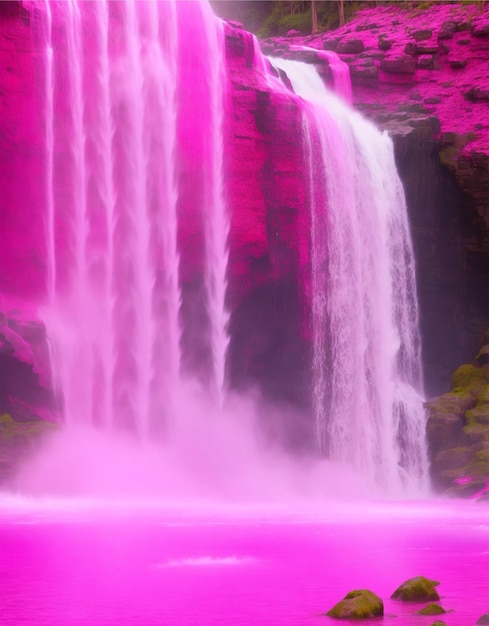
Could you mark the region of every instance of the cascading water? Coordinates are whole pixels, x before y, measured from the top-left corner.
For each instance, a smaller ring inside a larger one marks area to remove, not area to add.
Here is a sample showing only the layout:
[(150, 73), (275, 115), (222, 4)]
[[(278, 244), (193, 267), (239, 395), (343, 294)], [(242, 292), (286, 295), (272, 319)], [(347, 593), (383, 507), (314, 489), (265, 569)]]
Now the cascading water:
[(319, 449), (333, 459), (351, 464), (391, 491), (398, 491), (407, 476), (418, 488), (427, 478), (427, 463), (424, 442), (425, 417), (423, 408), (420, 345), (413, 256), (403, 190), (396, 171), (391, 140), (329, 93), (313, 66), (275, 58), (272, 62), (287, 73), (296, 93), (304, 98), (304, 141), (309, 174), (312, 232), (312, 293), (314, 350), (313, 363), (313, 390), (316, 419), (316, 432)]
[[(226, 307), (229, 220), (224, 183), (224, 132), (227, 91), (223, 26), (205, 2), (103, 1), (94, 3), (47, 0), (34, 8), (43, 11), (45, 27), (45, 83), (47, 302), (44, 314), (66, 421), (133, 430), (144, 440), (164, 429), (180, 409), (179, 389), (188, 351), (196, 350), (206, 370), (202, 377), (217, 408), (224, 403), (229, 314)], [(302, 112), (307, 191), (311, 208), (311, 240), (314, 401), (318, 449), (332, 459), (351, 464), (376, 481), (396, 490), (402, 470), (418, 484), (424, 480), (426, 462), (423, 444), (424, 415), (421, 402), (421, 375), (413, 262), (403, 194), (395, 169), (391, 141), (328, 93), (314, 69), (304, 64), (274, 60), (291, 78)], [(269, 64), (251, 37), (252, 66), (273, 91), (295, 98), (279, 79), (269, 73)], [(345, 66), (330, 54), (329, 59), (337, 90), (348, 101), (352, 95)]]
[[(88, 2), (46, 0), (43, 7), (45, 26), (45, 86), (47, 221), (46, 225), (48, 302), (43, 313), (53, 351), (53, 368), (63, 399), (63, 412), (66, 422), (94, 424), (107, 428), (122, 427), (137, 431), (143, 439), (161, 428), (176, 406), (181, 372), (181, 338), (178, 234), (179, 170), (180, 161), (195, 159), (195, 167), (207, 167), (203, 185), (192, 202), (196, 220), (202, 219), (206, 253), (205, 272), (210, 347), (215, 391), (221, 402), (227, 344), (227, 314), (225, 306), (228, 226), (223, 188), (223, 132), (224, 82), (222, 73), (223, 45), (222, 26), (206, 3), (113, 1)], [(182, 95), (180, 84), (181, 65), (187, 65), (185, 41), (181, 46), (178, 34), (182, 19), (193, 25), (200, 34), (193, 41), (193, 53), (199, 61), (203, 79), (201, 99), (205, 109), (203, 118), (181, 115), (179, 110), (192, 103), (193, 94)], [(196, 145), (203, 145), (202, 154), (178, 153), (179, 133), (191, 135)]]

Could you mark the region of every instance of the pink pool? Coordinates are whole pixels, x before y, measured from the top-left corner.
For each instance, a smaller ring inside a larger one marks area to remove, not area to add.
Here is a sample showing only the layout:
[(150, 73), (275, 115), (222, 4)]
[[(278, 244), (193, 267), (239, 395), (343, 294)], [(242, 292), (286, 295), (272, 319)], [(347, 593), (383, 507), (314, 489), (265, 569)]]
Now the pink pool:
[(450, 626), (470, 626), (489, 609), (489, 521), (487, 505), (479, 503), (328, 504), (307, 512), (253, 507), (229, 508), (205, 505), (192, 509), (151, 503), (137, 506), (126, 503), (101, 504), (78, 501), (28, 501), (11, 497), (0, 499), (0, 621), (2, 625), (144, 625), (193, 626), (218, 625), (301, 626), (339, 623), (321, 615), (353, 588), (369, 588), (385, 600), (385, 623), (400, 626), (430, 626), (436, 618), (413, 615), (421, 606), (390, 601), (389, 596), (403, 580), (420, 574), (440, 581), (441, 605), (454, 611), (441, 618)]

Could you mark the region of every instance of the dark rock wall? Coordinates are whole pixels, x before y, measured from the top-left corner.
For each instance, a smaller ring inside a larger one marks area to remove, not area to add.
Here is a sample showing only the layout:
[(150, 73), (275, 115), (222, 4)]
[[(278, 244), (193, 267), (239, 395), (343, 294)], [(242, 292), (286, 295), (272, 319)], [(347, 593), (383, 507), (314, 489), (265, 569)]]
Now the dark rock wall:
[(399, 173), (404, 185), (409, 212), (416, 263), (425, 374), (425, 389), (428, 397), (443, 392), (449, 387), (451, 373), (476, 351), (489, 320), (488, 301), (488, 267), (484, 265), (484, 254), (474, 255), (469, 248), (469, 243), (479, 233), (465, 208), (469, 200), (461, 189), (455, 177), (440, 161), (439, 154), (440, 146), (435, 127), (429, 135), (414, 132), (407, 136), (394, 136), (396, 155)]

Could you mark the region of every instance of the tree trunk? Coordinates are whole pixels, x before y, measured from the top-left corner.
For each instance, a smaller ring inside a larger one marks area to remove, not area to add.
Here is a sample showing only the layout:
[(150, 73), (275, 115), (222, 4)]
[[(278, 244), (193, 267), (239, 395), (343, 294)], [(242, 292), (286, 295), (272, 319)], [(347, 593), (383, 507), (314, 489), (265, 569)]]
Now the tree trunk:
[(318, 22), (317, 11), (316, 0), (311, 0), (311, 4), (312, 24), (312, 32), (313, 34), (318, 32), (319, 28), (318, 27)]
[(339, 25), (340, 27), (345, 25), (344, 3), (344, 0), (340, 0), (338, 1), (339, 21)]

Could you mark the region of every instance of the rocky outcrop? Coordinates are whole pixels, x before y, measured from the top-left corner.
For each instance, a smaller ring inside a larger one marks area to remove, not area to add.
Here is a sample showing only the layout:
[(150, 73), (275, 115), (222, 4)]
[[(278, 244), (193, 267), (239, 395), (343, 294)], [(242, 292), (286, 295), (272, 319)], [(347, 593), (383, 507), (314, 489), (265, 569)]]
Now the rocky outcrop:
[(55, 423), (42, 420), (17, 421), (13, 420), (11, 415), (5, 413), (0, 415), (0, 486), (7, 485), (15, 479), (15, 475), (20, 463), (27, 457), (35, 452), (46, 438), (57, 431), (58, 427)]
[(408, 580), (401, 584), (392, 594), (391, 598), (407, 602), (412, 602), (437, 601), (440, 599), (439, 595), (435, 588), (441, 583), (422, 576), (419, 576)]
[(463, 364), (452, 375), (452, 391), (431, 400), (426, 404), (429, 414), (427, 425), (427, 437), (431, 461), (431, 474), (433, 485), (449, 495), (463, 495), (468, 496), (477, 494), (481, 497), (489, 491), (489, 344), (484, 344), (472, 363)]
[(355, 590), (348, 593), (343, 600), (338, 603), (326, 613), (327, 616), (338, 619), (363, 619), (381, 616), (385, 613), (382, 599), (369, 590)]

